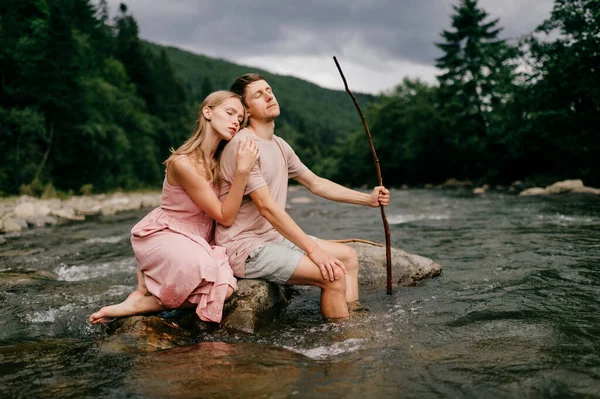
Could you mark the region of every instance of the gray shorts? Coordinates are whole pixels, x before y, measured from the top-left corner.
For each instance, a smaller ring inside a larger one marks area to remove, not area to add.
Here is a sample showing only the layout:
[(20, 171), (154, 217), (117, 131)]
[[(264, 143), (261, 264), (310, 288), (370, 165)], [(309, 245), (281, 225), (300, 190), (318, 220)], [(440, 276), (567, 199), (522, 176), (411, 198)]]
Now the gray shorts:
[[(262, 279), (279, 284), (285, 284), (292, 275), (301, 259), (305, 254), (305, 252), (287, 239), (279, 242), (268, 242), (250, 252), (246, 260), (244, 278), (257, 279)], [(316, 240), (316, 237), (309, 236), (311, 239)]]

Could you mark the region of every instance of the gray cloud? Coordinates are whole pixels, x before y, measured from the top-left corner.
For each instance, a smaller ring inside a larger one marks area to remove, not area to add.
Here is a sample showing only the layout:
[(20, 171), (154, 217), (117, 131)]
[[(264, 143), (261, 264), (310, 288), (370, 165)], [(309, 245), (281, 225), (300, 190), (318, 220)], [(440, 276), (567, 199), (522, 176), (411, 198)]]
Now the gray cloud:
[[(155, 42), (183, 47), (208, 55), (233, 60), (258, 56), (281, 57), (308, 57), (337, 55), (362, 66), (370, 63), (372, 68), (384, 68), (386, 63), (401, 62), (431, 67), (440, 53), (434, 43), (441, 41), (440, 32), (450, 27), (450, 16), (458, 0), (242, 0), (218, 0), (125, 0), (139, 24), (141, 37)], [(513, 38), (530, 32), (549, 15), (554, 0), (480, 0), (480, 6), (490, 14), (490, 18), (500, 18), (499, 25), (504, 28), (501, 36)], [(119, 0), (108, 0), (113, 14), (118, 8)]]

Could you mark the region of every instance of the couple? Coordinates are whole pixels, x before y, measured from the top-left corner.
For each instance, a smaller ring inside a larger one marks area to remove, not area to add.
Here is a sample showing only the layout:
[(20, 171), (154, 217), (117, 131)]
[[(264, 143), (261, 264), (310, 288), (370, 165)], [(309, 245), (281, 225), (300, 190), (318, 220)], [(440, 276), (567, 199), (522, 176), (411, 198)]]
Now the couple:
[[(321, 289), (321, 312), (326, 319), (348, 318), (348, 305), (358, 302), (358, 259), (354, 250), (343, 244), (322, 240), (306, 235), (285, 211), (288, 179), (293, 178), (315, 194), (331, 200), (375, 207), (389, 204), (389, 190), (378, 186), (369, 194), (351, 190), (315, 175), (300, 160), (288, 144), (274, 134), (275, 120), (280, 114), (279, 106), (271, 88), (265, 78), (257, 74), (247, 74), (238, 78), (231, 87), (231, 92), (221, 91), (210, 94), (202, 104), (194, 134), (167, 159), (161, 206), (151, 212), (132, 229), (132, 246), (138, 261), (138, 288), (124, 302), (102, 308), (88, 318), (91, 323), (106, 323), (113, 318), (193, 306), (203, 321), (221, 322), (223, 303), (236, 289), (236, 276), (242, 278), (260, 278), (280, 284), (314, 285)], [(213, 240), (213, 219), (216, 223), (214, 240), (219, 246), (209, 245)], [(247, 117), (249, 126), (240, 130)]]

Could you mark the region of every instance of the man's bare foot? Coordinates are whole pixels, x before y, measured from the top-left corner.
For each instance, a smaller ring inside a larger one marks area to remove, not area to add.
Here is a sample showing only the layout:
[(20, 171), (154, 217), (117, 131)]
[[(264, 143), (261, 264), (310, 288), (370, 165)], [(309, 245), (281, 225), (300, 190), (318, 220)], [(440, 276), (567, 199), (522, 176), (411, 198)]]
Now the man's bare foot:
[(144, 293), (136, 290), (124, 301), (118, 304), (103, 307), (97, 312), (91, 315), (88, 320), (91, 324), (105, 324), (110, 322), (117, 317), (122, 317), (153, 312), (158, 312), (166, 309), (160, 305), (154, 296), (145, 296)]

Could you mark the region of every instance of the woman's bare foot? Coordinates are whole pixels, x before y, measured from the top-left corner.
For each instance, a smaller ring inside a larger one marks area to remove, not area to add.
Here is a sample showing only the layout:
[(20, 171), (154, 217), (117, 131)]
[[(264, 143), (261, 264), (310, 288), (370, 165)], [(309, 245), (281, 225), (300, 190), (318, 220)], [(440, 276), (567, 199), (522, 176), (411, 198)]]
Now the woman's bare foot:
[(142, 292), (136, 290), (124, 301), (118, 304), (103, 307), (97, 312), (91, 315), (88, 320), (91, 324), (105, 324), (113, 320), (117, 317), (122, 317), (153, 312), (158, 312), (164, 310), (165, 308), (159, 304), (157, 299), (153, 296), (147, 296)]

